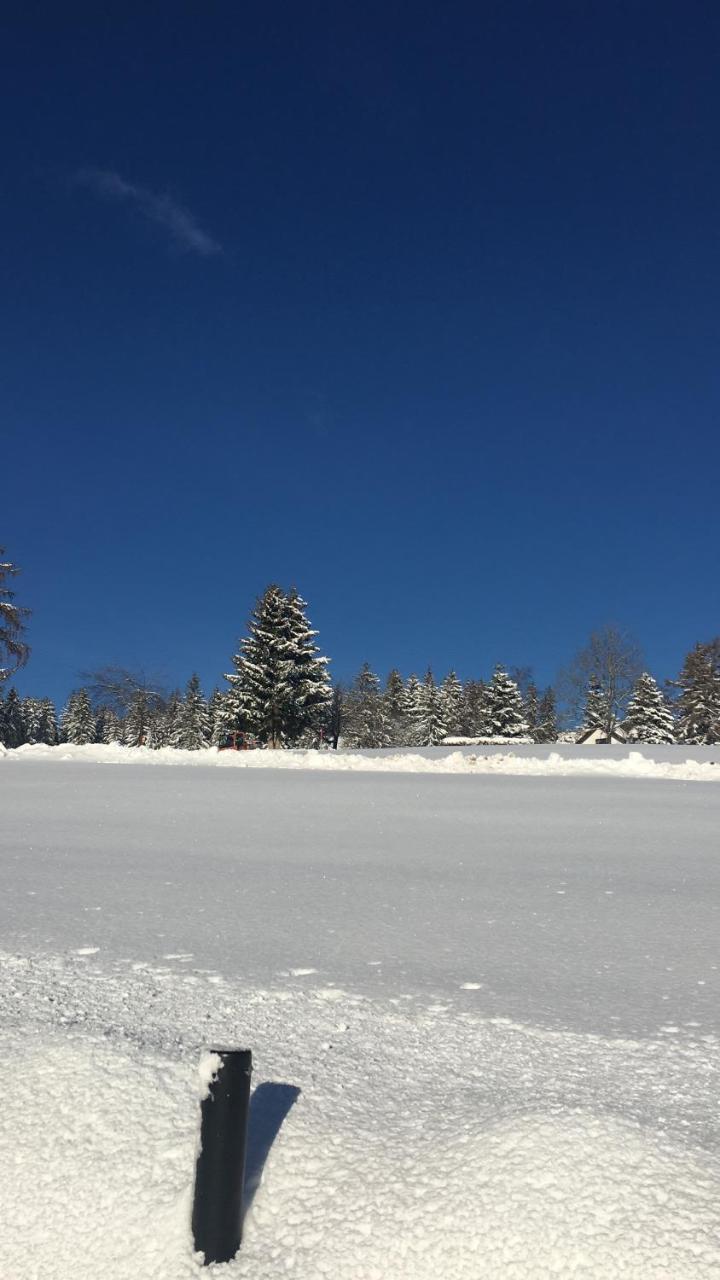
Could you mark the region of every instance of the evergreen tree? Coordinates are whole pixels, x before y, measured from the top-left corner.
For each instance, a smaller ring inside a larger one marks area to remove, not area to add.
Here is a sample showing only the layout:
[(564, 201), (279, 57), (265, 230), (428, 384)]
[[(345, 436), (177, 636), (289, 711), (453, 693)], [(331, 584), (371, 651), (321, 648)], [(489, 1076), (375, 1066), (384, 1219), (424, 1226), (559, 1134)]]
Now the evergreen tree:
[(495, 670), (487, 692), (488, 725), (491, 737), (516, 738), (526, 736), (528, 729), (522, 697), (517, 685), (499, 664)]
[(25, 622), (30, 613), (29, 609), (14, 604), (15, 593), (8, 585), (10, 580), (18, 574), (19, 570), (13, 563), (3, 560), (4, 548), (0, 546), (0, 687), (11, 673), (25, 663), (29, 655), (29, 646), (24, 642)]
[(301, 598), (298, 592), (293, 588), (288, 595), (286, 605), (290, 623), (290, 632), (292, 647), (292, 666), (290, 674), (290, 683), (292, 694), (287, 732), (290, 741), (296, 741), (309, 733), (317, 734), (323, 723), (332, 694), (328, 669), (329, 659), (321, 655), (315, 640), (318, 632), (312, 628), (306, 614), (307, 602)]
[(415, 673), (411, 673), (404, 686), (402, 723), (403, 727), (403, 735), (401, 742), (405, 745), (418, 745), (418, 726), (423, 713), (421, 688), (419, 680)]
[(70, 696), (61, 716), (60, 729), (62, 740), (74, 745), (86, 745), (92, 743), (95, 738), (95, 719), (87, 689), (82, 688), (73, 692)]
[(348, 746), (363, 749), (387, 747), (391, 741), (390, 725), (384, 699), (381, 695), (378, 677), (370, 669), (369, 664), (365, 663), (354, 682), (348, 700), (348, 714), (344, 740)]
[(104, 706), (99, 709), (96, 724), (96, 741), (108, 745), (122, 743), (124, 737), (123, 724), (113, 707)]
[(272, 747), (292, 745), (307, 731), (319, 726), (331, 697), (326, 658), (322, 657), (314, 641), (317, 633), (312, 630), (305, 614), (305, 603), (294, 590), (287, 595), (276, 585), (271, 585), (257, 602), (249, 624), (249, 634), (241, 643), (240, 652), (232, 658), (236, 671), (226, 677), (231, 684), (233, 712), (239, 728), (247, 730)]
[(400, 672), (396, 669), (392, 669), (388, 675), (383, 697), (385, 711), (387, 718), (391, 745), (402, 745), (405, 741), (407, 732), (406, 717), (406, 704), (405, 687)]
[(8, 691), (0, 710), (0, 740), (7, 749), (17, 748), (25, 743), (25, 727), (21, 700), (14, 687)]
[(483, 681), (468, 680), (464, 688), (464, 704), (462, 716), (462, 730), (463, 736), (471, 737), (483, 737), (489, 733), (488, 722), (487, 687)]
[(38, 728), (38, 742), (46, 745), (55, 746), (58, 742), (58, 730), (57, 715), (54, 703), (50, 698), (40, 699), (40, 714)]
[(447, 724), (442, 690), (436, 685), (431, 668), (428, 668), (423, 681), (418, 690), (418, 707), (413, 726), (413, 745), (424, 746), (438, 745), (447, 735)]
[(675, 735), (674, 718), (656, 682), (649, 673), (642, 673), (637, 680), (628, 708), (623, 727), (630, 741), (660, 744), (673, 742)]
[(463, 734), (464, 692), (463, 687), (455, 671), (451, 670), (442, 682), (440, 693), (443, 716), (446, 726), (446, 735), (458, 736)]
[(534, 682), (530, 681), (528, 684), (524, 699), (525, 711), (525, 717), (527, 722), (529, 734), (535, 742), (539, 741), (538, 735), (539, 729), (539, 696), (537, 688)]
[(552, 687), (548, 687), (543, 693), (538, 706), (537, 724), (535, 734), (535, 741), (539, 743), (549, 743), (557, 741), (559, 732), (557, 718), (555, 694)]
[(147, 694), (144, 689), (139, 689), (132, 695), (123, 728), (123, 739), (124, 745), (134, 747), (146, 745), (151, 723), (151, 710)]
[(214, 746), (219, 745), (216, 735), (216, 729), (222, 703), (223, 695), (217, 686), (214, 686), (207, 703), (210, 728), (210, 744)]
[(326, 735), (333, 749), (337, 750), (339, 742), (347, 722), (347, 702), (344, 691), (341, 685), (333, 684), (331, 700), (327, 712)]
[(233, 689), (225, 692), (217, 690), (217, 696), (212, 696), (209, 703), (209, 712), (212, 724), (211, 735), (211, 746), (220, 747), (226, 743), (230, 734), (239, 730), (236, 699)]
[(681, 690), (677, 702), (678, 721), (677, 726), (678, 741), (695, 745), (720, 743), (720, 659), (717, 643), (705, 644), (698, 643), (686, 658), (676, 686)]
[(588, 682), (582, 727), (583, 731), (598, 729), (605, 730), (607, 722), (608, 713), (607, 700), (604, 694), (599, 677), (592, 675)]
[(31, 697), (26, 697), (21, 700), (24, 731), (24, 742), (33, 745), (43, 741), (41, 724), (42, 718), (42, 700)]
[(198, 674), (193, 674), (187, 684), (185, 696), (178, 709), (172, 740), (172, 746), (187, 750), (197, 750), (208, 746), (212, 728), (207, 704), (202, 694)]

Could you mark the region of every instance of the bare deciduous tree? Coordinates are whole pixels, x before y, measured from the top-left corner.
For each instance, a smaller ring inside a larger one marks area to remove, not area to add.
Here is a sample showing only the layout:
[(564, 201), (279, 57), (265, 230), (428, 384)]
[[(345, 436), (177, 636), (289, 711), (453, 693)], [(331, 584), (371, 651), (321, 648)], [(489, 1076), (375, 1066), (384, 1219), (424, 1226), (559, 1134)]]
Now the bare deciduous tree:
[(116, 665), (110, 665), (91, 671), (80, 672), (80, 678), (87, 689), (95, 706), (104, 706), (110, 708), (119, 715), (125, 715), (139, 694), (144, 695), (148, 709), (155, 710), (163, 707), (167, 699), (167, 691), (157, 681), (151, 680), (144, 671), (133, 671)]
[(24, 639), (25, 620), (30, 614), (30, 609), (13, 604), (15, 593), (5, 584), (20, 571), (14, 564), (2, 560), (4, 548), (0, 546), (0, 684), (28, 660), (30, 650)]
[(559, 682), (563, 700), (569, 712), (578, 720), (581, 714), (591, 679), (596, 680), (600, 693), (604, 733), (608, 736), (618, 724), (636, 681), (643, 669), (643, 659), (641, 650), (635, 639), (614, 625), (609, 623), (591, 634), (587, 644), (561, 673)]

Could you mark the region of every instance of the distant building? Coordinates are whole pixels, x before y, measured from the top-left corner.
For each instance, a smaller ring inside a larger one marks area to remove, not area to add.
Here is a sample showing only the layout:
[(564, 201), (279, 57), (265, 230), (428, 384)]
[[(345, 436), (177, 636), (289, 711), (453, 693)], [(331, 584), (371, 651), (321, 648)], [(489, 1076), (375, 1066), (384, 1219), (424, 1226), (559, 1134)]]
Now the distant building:
[(611, 732), (609, 737), (604, 729), (597, 727), (582, 730), (576, 739), (577, 744), (592, 745), (599, 745), (626, 744), (627, 738), (621, 727), (617, 726)]

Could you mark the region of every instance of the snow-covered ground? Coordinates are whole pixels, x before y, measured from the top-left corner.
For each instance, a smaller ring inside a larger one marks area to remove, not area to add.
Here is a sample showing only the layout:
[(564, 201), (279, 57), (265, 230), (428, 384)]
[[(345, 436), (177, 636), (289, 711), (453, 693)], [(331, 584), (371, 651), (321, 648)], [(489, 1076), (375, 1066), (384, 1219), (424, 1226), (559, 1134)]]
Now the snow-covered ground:
[[(197, 1275), (404, 1280), (569, 1276), (682, 1280), (720, 1275), (720, 946), (720, 788), (672, 775), (608, 772), (563, 776), (574, 748), (514, 755), (545, 769), (536, 776), (477, 769), (484, 749), (467, 768), (401, 770), (376, 755), (374, 768), (276, 768), (277, 752), (233, 755), (248, 766), (116, 768), (95, 762), (90, 748), (9, 752), (0, 762), (0, 918), (4, 951), (0, 982), (4, 1097), (0, 1119), (2, 1280), (180, 1280)], [(198, 1113), (196, 1072), (201, 1051), (213, 1043), (251, 1046), (256, 1063), (249, 1169), (254, 1194), (238, 1260), (207, 1272), (192, 1257), (188, 1223)], [(715, 779), (714, 750), (650, 748), (642, 754), (678, 768), (690, 754)], [(437, 765), (457, 754), (440, 750), (419, 757)]]

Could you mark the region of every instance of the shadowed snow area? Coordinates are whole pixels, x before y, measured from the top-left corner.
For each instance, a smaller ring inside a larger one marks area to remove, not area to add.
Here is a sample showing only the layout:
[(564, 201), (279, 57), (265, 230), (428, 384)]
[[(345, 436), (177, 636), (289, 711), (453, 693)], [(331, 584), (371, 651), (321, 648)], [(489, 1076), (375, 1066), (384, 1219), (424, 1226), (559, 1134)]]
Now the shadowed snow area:
[[(192, 1276), (365, 1280), (575, 1277), (692, 1280), (720, 1275), (720, 1192), (718, 988), (720, 790), (699, 783), (621, 778), (462, 776), (248, 769), (116, 768), (93, 763), (34, 760), (29, 767), (0, 762), (0, 916), (3, 945), (0, 1003), (3, 1103), (0, 1113), (2, 1276), (22, 1280), (183, 1280)], [(220, 1043), (253, 1047), (256, 1087), (286, 1101), (268, 1134), (251, 1134), (253, 1196), (241, 1252), (233, 1264), (204, 1270), (192, 1256), (189, 1215), (198, 1115), (198, 1063), (203, 1048)]]

